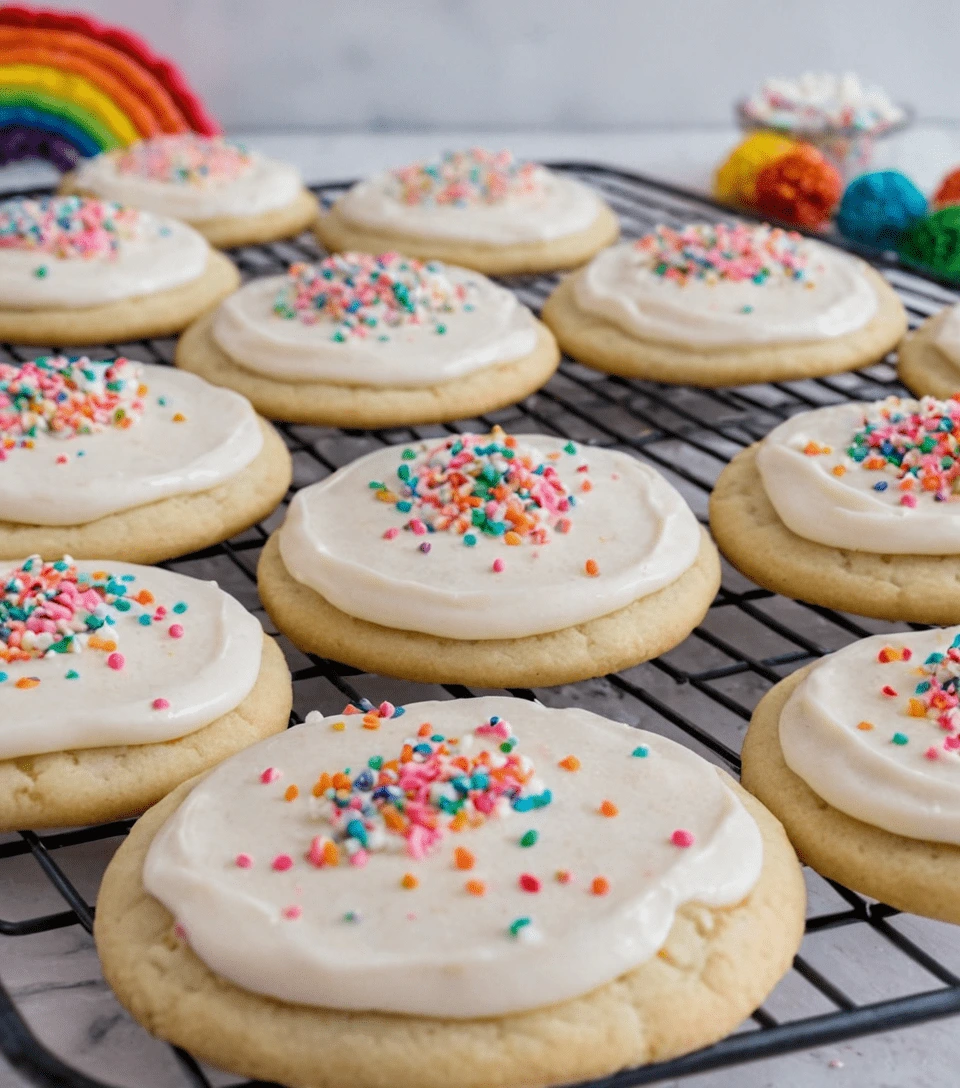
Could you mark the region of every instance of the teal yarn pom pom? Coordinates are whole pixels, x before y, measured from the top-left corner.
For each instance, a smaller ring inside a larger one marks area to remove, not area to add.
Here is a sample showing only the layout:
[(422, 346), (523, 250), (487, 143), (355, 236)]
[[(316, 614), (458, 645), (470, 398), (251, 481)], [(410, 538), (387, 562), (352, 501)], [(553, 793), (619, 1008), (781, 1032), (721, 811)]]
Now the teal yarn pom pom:
[(878, 171), (859, 176), (852, 181), (844, 193), (836, 217), (836, 224), (842, 235), (849, 240), (874, 249), (887, 250), (897, 249), (905, 233), (926, 214), (927, 202), (922, 192), (903, 174), (896, 171)]

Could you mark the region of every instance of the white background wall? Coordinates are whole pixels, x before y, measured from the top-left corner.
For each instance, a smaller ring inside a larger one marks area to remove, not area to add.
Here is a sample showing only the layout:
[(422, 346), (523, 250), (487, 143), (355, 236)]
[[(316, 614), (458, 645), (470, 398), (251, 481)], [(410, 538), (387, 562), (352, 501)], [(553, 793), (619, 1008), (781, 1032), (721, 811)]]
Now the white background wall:
[(914, 104), (924, 119), (960, 116), (960, 0), (799, 0), (305, 0), (54, 0), (46, 5), (82, 11), (141, 32), (159, 51), (174, 58), (229, 129), (424, 130), (503, 128), (564, 130), (728, 123), (732, 101), (768, 74), (796, 74), (808, 68), (852, 70), (881, 83), (896, 97)]

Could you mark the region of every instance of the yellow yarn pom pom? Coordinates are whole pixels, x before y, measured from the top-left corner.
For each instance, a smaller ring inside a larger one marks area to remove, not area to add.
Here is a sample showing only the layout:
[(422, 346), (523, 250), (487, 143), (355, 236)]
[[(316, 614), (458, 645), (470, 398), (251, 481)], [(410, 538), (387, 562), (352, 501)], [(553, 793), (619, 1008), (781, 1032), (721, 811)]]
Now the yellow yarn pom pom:
[(714, 178), (714, 194), (722, 203), (751, 207), (755, 199), (754, 183), (757, 175), (762, 168), (794, 149), (795, 141), (773, 132), (757, 131), (749, 135), (736, 146), (716, 171)]

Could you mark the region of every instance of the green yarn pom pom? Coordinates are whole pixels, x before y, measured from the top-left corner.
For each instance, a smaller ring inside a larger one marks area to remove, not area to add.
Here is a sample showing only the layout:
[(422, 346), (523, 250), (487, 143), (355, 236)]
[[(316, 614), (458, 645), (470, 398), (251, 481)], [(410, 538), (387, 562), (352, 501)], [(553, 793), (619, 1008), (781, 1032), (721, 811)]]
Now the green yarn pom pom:
[(920, 266), (945, 278), (960, 280), (960, 206), (949, 206), (933, 213), (918, 222), (908, 230), (899, 248), (900, 256), (906, 261)]

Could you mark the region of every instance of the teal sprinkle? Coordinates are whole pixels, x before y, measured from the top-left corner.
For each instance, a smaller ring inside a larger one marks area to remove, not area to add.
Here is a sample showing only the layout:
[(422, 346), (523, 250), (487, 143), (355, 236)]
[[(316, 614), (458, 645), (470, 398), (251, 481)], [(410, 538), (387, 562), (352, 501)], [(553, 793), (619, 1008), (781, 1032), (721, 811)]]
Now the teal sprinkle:
[(396, 503), (396, 509), (401, 512), (409, 512), (412, 508), (412, 502), (405, 500), (401, 500)]
[(121, 580), (126, 583), (131, 583), (136, 580), (136, 576), (130, 574), (126, 574), (121, 576)]
[(41, 279), (45, 278), (48, 274), (48, 270), (47, 266), (41, 265), (34, 270), (34, 274), (36, 278)]
[(138, 618), (138, 623), (142, 626), (146, 627), (152, 625), (152, 620), (150, 616), (146, 614), (141, 614)]
[(470, 533), (464, 534), (464, 545), (472, 547), (478, 542), (476, 536)]
[(114, 602), (114, 608), (121, 612), (126, 612), (132, 608), (130, 601), (125, 599), (121, 599)]
[(894, 744), (901, 746), (908, 744), (909, 740), (908, 736), (900, 732), (898, 732), (893, 735), (891, 739)]
[(343, 917), (343, 921), (350, 923), (359, 923), (361, 919), (359, 912), (351, 910), (344, 913)]
[(157, 398), (157, 402), (159, 406), (163, 407), (167, 405), (167, 401), (166, 397), (161, 396)]
[(931, 688), (931, 684), (929, 681), (921, 681), (915, 689), (915, 694), (922, 694)]
[(1, 683), (5, 682), (8, 678), (8, 674), (4, 672), (0, 672), (0, 683)]
[(440, 335), (445, 334), (447, 330), (446, 326), (442, 324), (438, 324), (436, 327), (436, 333)]
[(649, 754), (649, 747), (645, 745), (639, 745), (631, 753), (633, 757), (646, 758)]
[(539, 834), (535, 829), (531, 829), (523, 834), (519, 841), (519, 845), (526, 848), (531, 847), (538, 842)]
[(517, 938), (523, 928), (530, 925), (532, 921), (532, 919), (528, 917), (518, 917), (509, 925), (508, 930), (510, 937)]
[(79, 673), (71, 668), (65, 675), (66, 680), (74, 680), (79, 678)]
[(372, 490), (385, 490), (385, 485), (382, 481), (371, 480), (368, 484), (368, 488)]
[(62, 572), (68, 570), (68, 564), (62, 561), (59, 561), (53, 564), (55, 571)]

